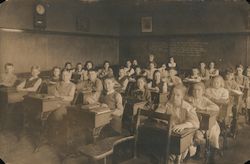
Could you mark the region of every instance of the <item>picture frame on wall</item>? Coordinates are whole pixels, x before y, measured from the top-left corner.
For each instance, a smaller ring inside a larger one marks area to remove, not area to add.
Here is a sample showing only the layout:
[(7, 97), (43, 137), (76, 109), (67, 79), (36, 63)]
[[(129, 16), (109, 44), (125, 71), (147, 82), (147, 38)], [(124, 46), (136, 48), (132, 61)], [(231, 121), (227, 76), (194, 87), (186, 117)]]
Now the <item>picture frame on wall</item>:
[(141, 32), (152, 32), (153, 31), (153, 27), (152, 27), (153, 25), (152, 21), (152, 17), (150, 16), (146, 16), (148, 17), (141, 17)]

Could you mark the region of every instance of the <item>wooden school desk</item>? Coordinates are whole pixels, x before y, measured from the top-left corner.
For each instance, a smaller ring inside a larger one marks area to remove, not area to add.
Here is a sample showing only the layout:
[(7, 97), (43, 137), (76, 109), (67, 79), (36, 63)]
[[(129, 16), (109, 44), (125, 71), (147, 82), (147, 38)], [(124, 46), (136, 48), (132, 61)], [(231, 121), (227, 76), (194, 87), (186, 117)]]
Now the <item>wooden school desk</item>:
[(101, 106), (97, 104), (96, 104), (91, 105), (73, 106), (69, 106), (67, 112), (68, 110), (67, 118), (68, 116), (69, 130), (69, 131), (73, 131), (69, 133), (72, 138), (70, 140), (74, 140), (75, 135), (72, 134), (77, 133), (81, 136), (86, 130), (91, 133), (92, 142), (95, 142), (98, 137), (99, 136), (101, 131), (104, 126), (110, 123), (111, 119), (111, 111), (109, 108), (105, 107), (101, 107)]

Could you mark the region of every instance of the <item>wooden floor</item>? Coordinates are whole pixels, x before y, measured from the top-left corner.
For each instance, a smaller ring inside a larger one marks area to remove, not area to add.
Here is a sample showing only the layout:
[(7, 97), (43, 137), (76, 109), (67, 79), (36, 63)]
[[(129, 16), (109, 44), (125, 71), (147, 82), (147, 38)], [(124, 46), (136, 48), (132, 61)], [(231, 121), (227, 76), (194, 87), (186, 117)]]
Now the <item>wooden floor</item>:
[[(68, 157), (63, 160), (64, 161), (60, 160), (58, 153), (52, 146), (45, 145), (40, 148), (38, 152), (33, 152), (33, 147), (30, 141), (28, 136), (22, 135), (20, 139), (19, 139), (9, 132), (0, 132), (0, 156), (3, 160), (9, 164), (45, 164), (43, 163), (50, 164), (62, 164), (60, 163), (69, 164), (88, 164), (86, 158), (82, 157)], [(216, 156), (216, 163), (221, 164), (242, 164), (248, 160), (250, 160), (250, 126), (245, 124), (242, 116), (240, 119), (240, 128), (238, 137), (236, 140), (230, 139), (229, 142), (229, 148), (225, 152), (224, 157)], [(202, 164), (202, 161), (188, 160), (185, 164)]]

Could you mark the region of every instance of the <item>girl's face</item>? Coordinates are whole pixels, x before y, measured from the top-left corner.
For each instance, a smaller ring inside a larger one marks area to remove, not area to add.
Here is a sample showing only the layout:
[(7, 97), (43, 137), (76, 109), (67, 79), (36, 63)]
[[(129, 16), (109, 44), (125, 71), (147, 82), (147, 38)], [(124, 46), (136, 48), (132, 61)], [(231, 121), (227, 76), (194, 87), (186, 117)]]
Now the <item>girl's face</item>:
[(68, 63), (66, 66), (66, 69), (71, 69), (72, 67), (72, 65)]
[(60, 76), (60, 69), (56, 68), (55, 70), (54, 68), (53, 75), (56, 77)]
[(178, 105), (177, 106), (181, 105), (182, 101), (184, 96), (182, 90), (180, 89), (174, 89), (173, 91), (172, 98), (174, 105)]
[(138, 64), (137, 60), (133, 60), (133, 65), (138, 65)]
[(205, 69), (205, 65), (206, 67), (205, 63), (200, 63), (200, 65), (201, 69)]
[(211, 70), (212, 69), (213, 69), (215, 64), (212, 62), (211, 62), (209, 66)]
[(143, 79), (138, 79), (137, 82), (137, 87), (141, 90), (143, 90), (145, 85), (145, 83)]
[(242, 75), (243, 73), (243, 69), (239, 67), (237, 69), (237, 73), (238, 75)]
[(154, 56), (152, 55), (149, 56), (149, 60), (150, 62), (154, 61)]
[(140, 75), (141, 71), (141, 69), (139, 67), (135, 69), (135, 71), (136, 75)]
[(155, 67), (154, 63), (150, 63), (149, 67), (150, 69), (154, 69)]
[(126, 64), (128, 68), (130, 68), (132, 64), (131, 63), (130, 61), (127, 61)]
[(90, 68), (91, 70), (93, 66), (92, 63), (89, 62), (89, 64), (88, 62), (86, 66), (89, 71)]
[(161, 79), (161, 75), (160, 72), (156, 72), (154, 78), (156, 80), (160, 80)]
[(174, 63), (174, 58), (170, 58), (170, 62), (173, 63)]
[(34, 77), (38, 76), (40, 73), (40, 71), (38, 69), (34, 68), (31, 70), (31, 75)]
[(107, 61), (104, 65), (104, 68), (107, 69), (108, 69), (110, 65), (109, 64)]
[(233, 73), (227, 73), (225, 78), (228, 80), (232, 80), (234, 76)]
[(6, 65), (5, 72), (8, 73), (13, 73), (14, 71), (14, 67), (12, 65), (8, 65), (7, 67)]
[(204, 92), (202, 87), (198, 85), (195, 85), (193, 89), (193, 95), (195, 98), (199, 98), (202, 97)]
[(197, 69), (193, 69), (192, 71), (193, 75), (198, 75), (198, 73), (199, 73)]
[(213, 82), (213, 86), (216, 90), (217, 89), (221, 87), (221, 83), (220, 79), (216, 78), (216, 80), (215, 78)]
[(164, 65), (163, 63), (162, 68), (164, 70), (167, 68), (165, 63)]
[(121, 77), (125, 76), (125, 72), (124, 69), (120, 69), (119, 72), (119, 76)]

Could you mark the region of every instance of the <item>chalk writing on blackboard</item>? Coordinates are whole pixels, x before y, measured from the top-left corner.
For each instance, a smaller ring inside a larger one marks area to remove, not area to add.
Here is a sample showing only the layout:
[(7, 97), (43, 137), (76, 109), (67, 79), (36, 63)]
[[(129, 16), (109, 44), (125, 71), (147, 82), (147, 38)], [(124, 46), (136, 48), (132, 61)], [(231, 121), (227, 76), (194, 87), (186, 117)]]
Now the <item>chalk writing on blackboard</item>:
[(203, 41), (200, 41), (196, 39), (189, 39), (183, 40), (173, 39), (169, 41), (169, 51), (171, 56), (203, 56), (205, 55), (207, 51), (207, 47), (208, 43)]

